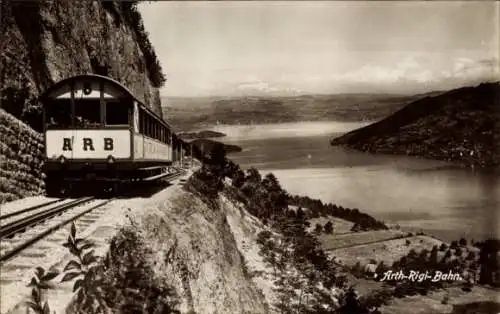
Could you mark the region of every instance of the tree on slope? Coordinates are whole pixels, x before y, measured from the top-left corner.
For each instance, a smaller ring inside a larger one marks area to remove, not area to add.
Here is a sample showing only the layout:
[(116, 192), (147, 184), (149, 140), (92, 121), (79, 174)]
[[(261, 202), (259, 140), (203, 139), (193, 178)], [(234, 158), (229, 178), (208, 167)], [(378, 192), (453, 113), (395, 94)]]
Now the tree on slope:
[(324, 232), (328, 234), (332, 234), (333, 232), (333, 225), (331, 221), (329, 221), (325, 224), (324, 228)]
[(351, 287), (347, 292), (345, 296), (344, 305), (340, 307), (338, 313), (341, 314), (368, 314), (368, 311), (362, 307), (357, 297), (355, 290)]
[(323, 230), (323, 228), (321, 224), (317, 223), (314, 230), (315, 234), (320, 235)]
[(216, 167), (218, 171), (222, 172), (227, 162), (226, 155), (226, 151), (224, 146), (222, 143), (216, 142), (212, 148), (210, 152), (210, 164), (215, 167)]
[(480, 275), (479, 282), (482, 284), (488, 284), (493, 285), (498, 279), (500, 272), (498, 268), (498, 261), (499, 243), (494, 240), (487, 240), (480, 244), (480, 248), (481, 246), (479, 257), (480, 271)]

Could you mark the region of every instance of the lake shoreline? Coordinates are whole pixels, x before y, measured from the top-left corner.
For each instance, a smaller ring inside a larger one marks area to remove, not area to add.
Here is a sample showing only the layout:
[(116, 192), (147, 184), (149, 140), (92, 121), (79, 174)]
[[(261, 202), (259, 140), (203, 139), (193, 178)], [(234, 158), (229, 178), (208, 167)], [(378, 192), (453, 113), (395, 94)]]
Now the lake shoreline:
[[(368, 203), (363, 205), (359, 202), (346, 201), (346, 197), (328, 197), (328, 188), (321, 189), (317, 189), (315, 193), (310, 193), (311, 189), (305, 190), (304, 187), (314, 185), (313, 181), (318, 181), (317, 186), (324, 186), (323, 181), (334, 182), (335, 178), (330, 173), (335, 169), (327, 168), (274, 169), (266, 168), (257, 168), (262, 174), (273, 173), (284, 188), (292, 194), (302, 195), (321, 200), (324, 203), (330, 203), (349, 208), (358, 208), (360, 212), (364, 212), (376, 218), (385, 222), (388, 227), (393, 228), (399, 225), (401, 230), (414, 233), (423, 232), (429, 236), (444, 242), (450, 242), (463, 237), (469, 240), (484, 240), (488, 238), (498, 238), (498, 235), (479, 235), (477, 229), (483, 229), (488, 226), (480, 226), (476, 229), (465, 226), (460, 230), (460, 223), (455, 221), (456, 217), (450, 216), (433, 216), (422, 213), (423, 217), (419, 218), (421, 211), (425, 209), (425, 205), (413, 207), (410, 211), (401, 211), (401, 207), (394, 206), (384, 211), (379, 211), (380, 207), (377, 203), (372, 206)], [(452, 165), (447, 168), (438, 169), (432, 168), (429, 170), (415, 170), (416, 173), (428, 171), (440, 171), (445, 172), (451, 170), (463, 170), (468, 173), (467, 169), (456, 168)], [(392, 204), (391, 195), (386, 195), (379, 193), (378, 198), (381, 199), (387, 198)], [(494, 233), (496, 229), (486, 231)], [(308, 178), (308, 173), (310, 177), (315, 179)], [(332, 185), (331, 189), (335, 189)]]
[(232, 126), (214, 130), (223, 132), (228, 135), (220, 140), (225, 143), (237, 145), (244, 148), (242, 152), (229, 154), (228, 157), (243, 168), (254, 167), (263, 173), (273, 172), (286, 189), (294, 194), (303, 195), (351, 208), (356, 208), (390, 224), (398, 224), (405, 230), (415, 233), (422, 229), (426, 233), (448, 241), (463, 237), (470, 239), (479, 240), (491, 237), (498, 238), (500, 199), (500, 181), (496, 175), (477, 168), (471, 169), (451, 162), (405, 155), (367, 153), (355, 149), (329, 145), (330, 136), (345, 134), (362, 125), (338, 123), (296, 123), (292, 124), (255, 126)]
[(477, 166), (477, 164), (464, 161), (460, 159), (454, 159), (444, 156), (433, 154), (416, 154), (413, 152), (408, 153), (404, 151), (388, 150), (379, 151), (367, 149), (353, 145), (343, 144), (330, 144), (333, 146), (342, 147), (342, 148), (365, 153), (374, 155), (389, 156), (398, 156), (407, 157), (426, 160), (433, 161), (443, 162), (448, 163), (450, 168), (469, 170), (482, 173), (489, 174), (495, 174), (500, 176), (500, 167), (496, 166)]

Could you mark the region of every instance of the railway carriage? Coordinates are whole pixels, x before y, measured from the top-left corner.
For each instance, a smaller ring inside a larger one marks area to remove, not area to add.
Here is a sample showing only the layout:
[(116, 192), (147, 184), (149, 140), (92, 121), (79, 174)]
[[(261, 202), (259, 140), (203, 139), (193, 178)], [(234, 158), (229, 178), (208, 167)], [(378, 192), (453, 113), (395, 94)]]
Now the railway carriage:
[(44, 109), (44, 127), (46, 158), (44, 168), (46, 175), (46, 186), (48, 194), (57, 194), (75, 182), (106, 182), (108, 187), (116, 187), (120, 182), (151, 181), (167, 176), (172, 169), (172, 165), (182, 160), (186, 144), (181, 141), (166, 122), (135, 97), (125, 86), (108, 77), (91, 74), (69, 77), (57, 83), (39, 97)]

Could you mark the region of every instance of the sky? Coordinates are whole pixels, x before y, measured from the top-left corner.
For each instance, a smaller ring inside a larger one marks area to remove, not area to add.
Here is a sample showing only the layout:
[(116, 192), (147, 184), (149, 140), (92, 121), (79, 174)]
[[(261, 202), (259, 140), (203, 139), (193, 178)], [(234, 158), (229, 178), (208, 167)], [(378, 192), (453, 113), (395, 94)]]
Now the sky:
[(303, 94), (368, 93), (416, 93), (434, 90), (442, 90), (489, 80), (499, 79), (500, 35), (500, 2), (494, 1), (467, 2), (455, 1), (438, 2), (398, 1), (381, 2), (301, 1), (295, 2), (247, 1), (185, 2), (143, 2), (138, 4), (145, 26), (168, 81), (161, 90), (162, 96), (232, 96), (266, 94), (280, 95)]

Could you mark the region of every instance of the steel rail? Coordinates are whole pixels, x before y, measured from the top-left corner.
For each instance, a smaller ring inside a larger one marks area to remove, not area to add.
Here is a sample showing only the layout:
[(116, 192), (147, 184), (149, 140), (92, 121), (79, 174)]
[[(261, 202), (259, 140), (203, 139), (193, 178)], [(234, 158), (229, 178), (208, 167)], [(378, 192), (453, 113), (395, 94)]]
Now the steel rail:
[(27, 228), (59, 214), (65, 211), (84, 203), (94, 199), (94, 197), (85, 197), (79, 199), (50, 208), (46, 210), (12, 222), (0, 227), (0, 239), (2, 239), (13, 235)]
[(1, 220), (15, 216), (28, 212), (47, 206), (66, 200), (67, 199), (57, 199), (51, 201), (36, 205), (17, 211), (8, 214), (2, 215), (0, 216), (0, 220)]
[(114, 199), (110, 199), (104, 201), (85, 210), (61, 222), (56, 225), (49, 228), (33, 237), (10, 250), (6, 253), (0, 257), (0, 262), (4, 262), (8, 260), (17, 255), (25, 249), (41, 239), (52, 233), (67, 224), (90, 212), (95, 209), (104, 206)]

